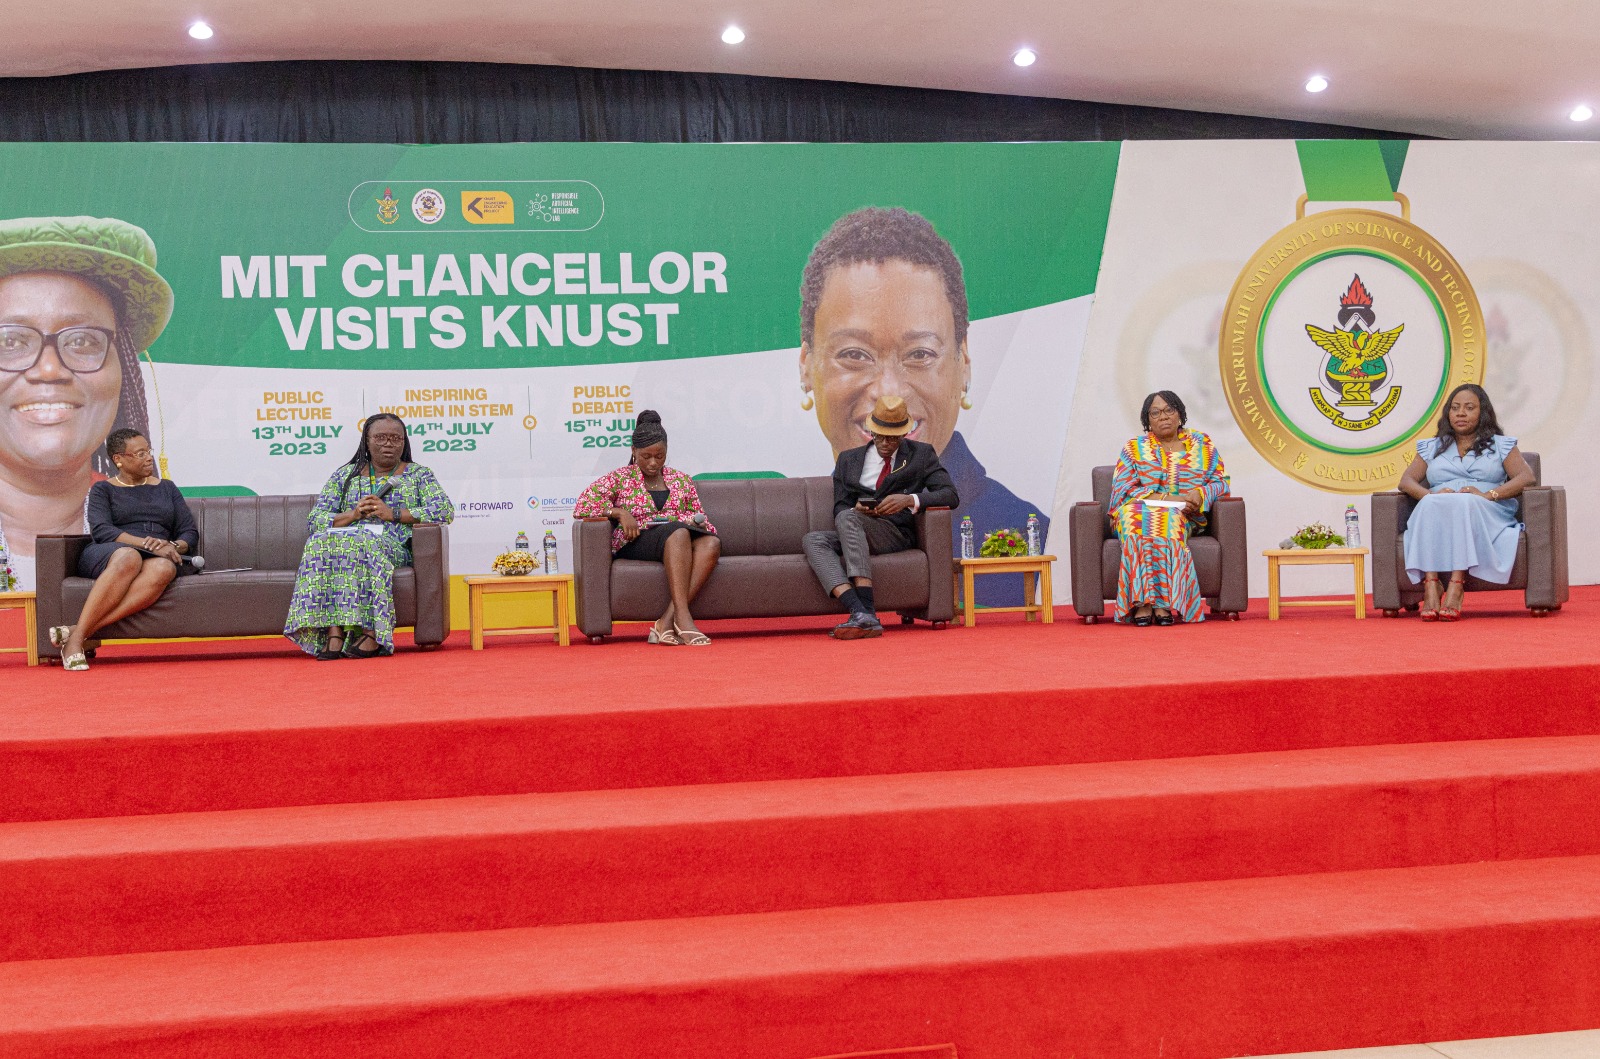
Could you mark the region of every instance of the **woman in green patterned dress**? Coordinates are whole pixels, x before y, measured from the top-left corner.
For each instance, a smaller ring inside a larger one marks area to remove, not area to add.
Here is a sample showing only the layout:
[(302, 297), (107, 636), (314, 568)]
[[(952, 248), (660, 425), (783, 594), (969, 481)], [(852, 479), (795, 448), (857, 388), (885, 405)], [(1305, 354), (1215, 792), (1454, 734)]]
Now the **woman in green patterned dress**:
[(450, 523), (455, 508), (429, 468), (413, 463), (406, 425), (397, 415), (382, 413), (367, 419), (359, 447), (350, 462), (336, 470), (324, 486), (307, 520), (312, 534), (305, 545), (284, 634), (319, 661), (393, 654), (394, 607), (392, 587), (394, 568), (411, 564), (411, 526), (423, 522)]

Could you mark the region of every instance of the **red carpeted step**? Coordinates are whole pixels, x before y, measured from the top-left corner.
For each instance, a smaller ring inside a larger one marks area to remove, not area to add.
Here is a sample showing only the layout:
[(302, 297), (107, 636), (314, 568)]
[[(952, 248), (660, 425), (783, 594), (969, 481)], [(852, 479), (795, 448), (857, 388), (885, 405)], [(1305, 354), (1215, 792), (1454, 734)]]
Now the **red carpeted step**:
[[(837, 673), (818, 684), (805, 655), (817, 645), (738, 643), (710, 669), (683, 659), (708, 653), (625, 647), (554, 649), (562, 672), (542, 679), (509, 650), (498, 655), (517, 665), (451, 674), (460, 655), (396, 656), (385, 663), (383, 695), (348, 675), (360, 666), (313, 666), (298, 659), (161, 666), (183, 688), (122, 686), (141, 671), (102, 666), (83, 678), (50, 674), (52, 690), (68, 684), (81, 695), (50, 709), (34, 700), (24, 709), (0, 712), (0, 820), (19, 821), (280, 806), (1008, 767), (1396, 743), (1600, 734), (1600, 664), (1535, 666), (1474, 671), (1467, 694), (1458, 667), (1439, 673), (1209, 679), (1216, 667), (1180, 669), (1142, 685), (1135, 681), (1170, 667), (1163, 655), (1122, 674), (1098, 659), (1088, 678), (1062, 673), (1060, 626), (996, 630), (1016, 637), (981, 640), (982, 627), (947, 634), (904, 629), (887, 638), (897, 674), (937, 673), (940, 691), (840, 693)], [(594, 693), (603, 657), (649, 665), (653, 695), (642, 701)], [(962, 653), (956, 671), (933, 643), (982, 645), (988, 654)], [(1171, 634), (1226, 640), (1223, 622)], [(1415, 634), (1422, 623), (1373, 623), (1371, 628)], [(119, 674), (117, 687), (94, 689), (102, 671)], [(1270, 667), (1268, 657), (1239, 662), (1244, 671)], [(1113, 629), (1112, 638), (1149, 631)]]
[(599, 921), (697, 916), (1433, 864), (1600, 853), (1600, 736), (1452, 744), (1420, 744), (1015, 769), (317, 807), (0, 825), (0, 959), (25, 959)]
[(963, 1059), (1122, 1059), (1132, 1056), (1196, 1059), (1420, 1040), (1458, 1039), (1579, 1028), (1600, 1021), (1600, 857), (1417, 868), (704, 918), (597, 924), (0, 964), (0, 1055), (144, 1058), (160, 1056), (445, 1057), (779, 1059), (952, 1041)]

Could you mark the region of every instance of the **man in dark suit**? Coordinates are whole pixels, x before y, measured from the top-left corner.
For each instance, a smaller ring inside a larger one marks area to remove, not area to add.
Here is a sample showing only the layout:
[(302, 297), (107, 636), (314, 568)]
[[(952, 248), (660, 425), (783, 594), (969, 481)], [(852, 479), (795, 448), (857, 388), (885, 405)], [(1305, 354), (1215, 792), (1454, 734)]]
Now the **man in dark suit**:
[(869, 556), (902, 551), (916, 543), (914, 515), (926, 506), (957, 506), (959, 495), (932, 446), (905, 438), (915, 426), (901, 397), (879, 396), (866, 424), (873, 436), (872, 443), (840, 453), (833, 474), (835, 530), (809, 532), (802, 541), (807, 559), (825, 590), (849, 607), (850, 617), (831, 632), (836, 639), (851, 639), (881, 636), (883, 628), (875, 613)]

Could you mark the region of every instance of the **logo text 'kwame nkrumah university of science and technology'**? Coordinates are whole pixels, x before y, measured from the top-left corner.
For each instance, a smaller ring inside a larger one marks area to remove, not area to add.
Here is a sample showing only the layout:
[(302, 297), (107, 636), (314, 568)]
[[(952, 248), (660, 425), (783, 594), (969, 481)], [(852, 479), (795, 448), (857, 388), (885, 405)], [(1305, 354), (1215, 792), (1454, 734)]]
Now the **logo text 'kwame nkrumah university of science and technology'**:
[(1374, 210), (1348, 208), (1303, 215), (1265, 243), (1241, 272), (1228, 298), (1219, 341), (1220, 368), (1232, 413), (1256, 450), (1279, 470), (1305, 483), (1332, 492), (1367, 493), (1392, 487), (1414, 455), (1417, 438), (1431, 433), (1444, 398), (1456, 384), (1482, 381), (1484, 366), (1484, 328), (1477, 298), (1458, 263), (1431, 235), (1409, 222), (1409, 204), (1401, 195), (1402, 217)]

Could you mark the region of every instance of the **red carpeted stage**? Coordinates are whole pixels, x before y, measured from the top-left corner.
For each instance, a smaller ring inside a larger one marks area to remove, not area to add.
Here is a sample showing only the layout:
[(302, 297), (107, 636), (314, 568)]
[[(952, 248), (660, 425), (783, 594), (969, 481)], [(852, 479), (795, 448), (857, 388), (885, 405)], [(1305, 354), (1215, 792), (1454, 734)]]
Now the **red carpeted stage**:
[(313, 664), (280, 641), (109, 647), (86, 675), (0, 662), (0, 923), (0, 1055), (529, 1057), (573, 1059), (793, 1059), (894, 1050), (914, 1059), (1193, 1059), (1600, 1027), (1600, 589), (1584, 588), (1551, 620), (1529, 620), (1515, 595), (1473, 595), (1458, 626), (1312, 612), (1160, 630), (983, 619), (976, 629), (891, 628), (881, 641), (831, 642), (821, 621), (709, 624), (713, 647), (661, 650), (631, 631), (600, 647), (508, 640), (368, 663)]

